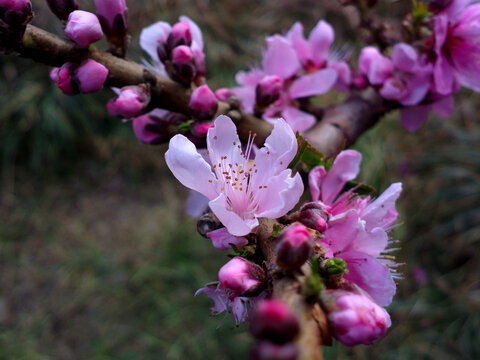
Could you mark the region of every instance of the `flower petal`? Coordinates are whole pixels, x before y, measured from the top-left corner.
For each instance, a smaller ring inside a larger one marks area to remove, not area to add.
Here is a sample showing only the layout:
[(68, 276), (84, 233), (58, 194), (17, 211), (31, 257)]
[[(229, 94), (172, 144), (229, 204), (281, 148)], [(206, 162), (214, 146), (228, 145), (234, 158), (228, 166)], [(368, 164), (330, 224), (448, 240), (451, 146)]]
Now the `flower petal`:
[(395, 67), (400, 70), (409, 73), (413, 71), (417, 64), (418, 56), (416, 50), (411, 46), (405, 43), (399, 43), (394, 46), (392, 52), (392, 60)]
[(304, 36), (303, 31), (303, 26), (300, 22), (296, 22), (288, 32), (287, 31), (286, 37), (291, 43), (302, 63), (305, 64), (312, 58), (310, 45)]
[(289, 94), (290, 98), (294, 99), (307, 97), (319, 95), (327, 93), (335, 84), (337, 80), (337, 72), (332, 69), (325, 69), (316, 72), (312, 74), (302, 76), (295, 80), (292, 84), (289, 90)]
[(290, 106), (286, 106), (282, 113), (282, 116), (292, 129), (295, 133), (297, 131), (301, 133), (307, 130), (313, 126), (316, 122), (316, 118), (312, 115), (308, 113), (302, 111)]
[(352, 150), (346, 150), (339, 153), (330, 169), (324, 179), (321, 186), (321, 194), (322, 200), (326, 205), (331, 205), (340, 191), (341, 191), (347, 182), (356, 178), (359, 172), (362, 156), (358, 151)]
[(360, 216), (366, 223), (366, 230), (370, 232), (373, 228), (380, 227), (387, 230), (397, 218), (390, 216), (394, 213), (398, 216), (395, 209), (396, 202), (400, 195), (402, 190), (402, 183), (398, 182), (392, 184), (376, 199), (363, 210)]
[(428, 118), (428, 115), (430, 111), (431, 107), (430, 105), (422, 105), (418, 106), (406, 107), (400, 110), (400, 116), (402, 124), (406, 130), (412, 132), (418, 130), (425, 122)]
[(334, 31), (330, 24), (322, 20), (320, 20), (317, 24), (312, 30), (309, 36), (308, 40), (310, 45), (313, 58), (315, 65), (320, 66), (327, 60), (328, 55), (328, 51), (330, 47), (334, 40)]
[(161, 63), (157, 53), (157, 49), (159, 41), (165, 41), (171, 31), (171, 27), (167, 22), (159, 21), (143, 29), (140, 35), (140, 45), (143, 50), (148, 53), (151, 58), (157, 63)]
[(438, 115), (442, 117), (447, 117), (451, 115), (454, 111), (454, 97), (451, 95), (442, 98), (436, 101), (432, 104), (432, 108), (434, 112)]
[(207, 237), (211, 239), (214, 247), (220, 250), (228, 250), (232, 248), (231, 244), (238, 248), (241, 248), (248, 244), (248, 240), (244, 237), (240, 237), (231, 235), (226, 228), (221, 228), (207, 233)]
[(208, 206), (209, 199), (197, 191), (191, 190), (187, 198), (185, 206), (185, 210), (188, 215), (194, 218), (197, 218), (201, 216), (207, 208)]
[(244, 236), (248, 234), (259, 224), (256, 218), (252, 219), (248, 219), (244, 220), (237, 214), (227, 209), (227, 204), (225, 195), (222, 193), (215, 199), (209, 202), (209, 206), (213, 212), (232, 235), (239, 236)]
[(192, 20), (189, 17), (185, 16), (180, 16), (179, 18), (180, 22), (183, 22), (188, 23), (192, 36), (192, 40), (196, 42), (199, 46), (200, 49), (203, 50), (204, 46), (203, 38), (202, 33), (198, 25)]
[(207, 135), (207, 147), (209, 151), (210, 160), (212, 165), (220, 166), (222, 162), (222, 157), (227, 156), (229, 162), (235, 162), (238, 156), (240, 156), (241, 150), (237, 146), (241, 146), (236, 127), (232, 120), (227, 116), (221, 115), (217, 117), (214, 123), (214, 127), (209, 129)]
[(317, 202), (315, 201), (319, 201), (320, 197), (321, 189), (321, 184), (324, 178), (327, 173), (324, 167), (325, 166), (318, 166), (314, 168), (309, 172), (309, 182), (310, 192), (312, 197), (312, 201)]
[(194, 144), (183, 135), (175, 135), (170, 141), (169, 148), (165, 155), (167, 165), (174, 175), (183, 185), (204, 195), (209, 199), (213, 199), (217, 197), (215, 186), (217, 181), (215, 175), (211, 172), (211, 167), (198, 152)]
[(286, 80), (296, 74), (299, 69), (300, 71), (301, 65), (298, 56), (288, 40), (281, 36), (277, 35), (267, 38), (267, 48), (263, 56), (262, 66), (266, 73), (272, 75), (276, 75)]

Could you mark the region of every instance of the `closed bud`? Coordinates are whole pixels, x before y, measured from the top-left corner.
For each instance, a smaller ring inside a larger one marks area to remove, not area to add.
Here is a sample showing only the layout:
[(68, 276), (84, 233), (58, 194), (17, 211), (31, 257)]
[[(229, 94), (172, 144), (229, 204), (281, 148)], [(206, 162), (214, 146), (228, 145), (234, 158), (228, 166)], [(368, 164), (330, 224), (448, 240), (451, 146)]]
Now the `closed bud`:
[(289, 270), (297, 270), (309, 259), (313, 251), (313, 240), (307, 228), (303, 225), (298, 223), (290, 226), (280, 234), (278, 243), (276, 248), (277, 260), (277, 264), (283, 268)]
[(361, 344), (370, 345), (375, 340), (384, 335), (386, 331), (391, 325), (390, 317), (386, 310), (375, 303), (369, 296), (350, 292), (342, 290), (327, 290), (323, 296), (323, 300), (329, 313), (328, 318), (335, 337), (339, 341), (348, 346), (353, 346)]
[(357, 74), (353, 76), (353, 78), (352, 83), (355, 88), (359, 90), (363, 90), (368, 86), (368, 82), (365, 76), (361, 74)]
[(250, 321), (250, 331), (255, 338), (267, 340), (281, 344), (289, 342), (293, 340), (299, 332), (299, 324), (297, 319), (285, 304), (276, 300), (266, 300), (259, 304), (252, 315)]
[(192, 125), (192, 132), (195, 136), (202, 137), (206, 137), (207, 134), (209, 129), (213, 127), (214, 125), (212, 121), (208, 121), (210, 122), (195, 123), (197, 124)]
[(114, 116), (120, 116), (124, 118), (131, 118), (139, 115), (146, 108), (150, 101), (150, 94), (145, 87), (141, 86), (127, 86), (122, 88), (118, 97), (118, 98), (110, 100), (107, 104), (107, 108), (110, 114)]
[(188, 46), (184, 45), (180, 45), (175, 48), (172, 53), (172, 62), (174, 71), (173, 74), (170, 74), (173, 79), (182, 83), (187, 86), (191, 83), (195, 76), (196, 72), (193, 54), (191, 50)]
[(78, 9), (78, 4), (77, 0), (47, 0), (47, 3), (52, 12), (61, 20), (67, 20), (69, 16), (70, 13)]
[(179, 22), (174, 24), (171, 32), (167, 39), (167, 43), (170, 49), (172, 49), (180, 45), (185, 45), (190, 46), (192, 42), (192, 37), (191, 30), (188, 23), (183, 22)]
[(314, 229), (320, 232), (323, 232), (327, 229), (328, 225), (329, 214), (323, 205), (319, 203), (315, 202), (311, 202), (302, 206), (297, 216), (297, 220), (309, 228)]
[(71, 13), (68, 18), (68, 22), (65, 31), (66, 35), (72, 40), (76, 42), (79, 46), (84, 47), (88, 47), (92, 43), (96, 42), (102, 38), (103, 34), (100, 23), (97, 17), (92, 13), (80, 10), (76, 10)]
[(234, 296), (246, 295), (255, 293), (263, 284), (265, 280), (265, 274), (262, 268), (256, 264), (240, 257), (234, 257), (219, 270), (218, 276), (222, 287), (231, 291)]
[(454, 0), (429, 0), (428, 3), (428, 10), (434, 13), (438, 13), (442, 11), (448, 7), (449, 6), (450, 6), (453, 1)]
[(66, 63), (59, 68), (54, 68), (50, 73), (50, 77), (52, 81), (54, 81), (64, 94), (69, 95), (74, 95), (78, 94), (78, 87), (74, 78), (74, 74), (78, 67), (75, 63)]
[(250, 360), (294, 360), (298, 359), (299, 353), (298, 349), (295, 343), (291, 342), (286, 344), (281, 345), (269, 342), (270, 341), (260, 341), (253, 347), (250, 353)]
[(189, 106), (192, 115), (195, 119), (202, 120), (208, 120), (212, 119), (217, 111), (218, 107), (218, 101), (214, 93), (209, 89), (207, 84), (201, 86), (194, 90), (191, 96)]
[(270, 75), (264, 77), (258, 84), (256, 88), (256, 100), (257, 106), (263, 107), (267, 107), (273, 103), (278, 99), (283, 85), (283, 81), (279, 76), (275, 75)]
[(134, 118), (132, 123), (134, 132), (138, 140), (145, 144), (154, 145), (166, 142), (178, 132), (178, 126), (186, 120), (184, 116), (179, 114), (167, 112), (166, 110), (156, 109), (147, 114)]
[(189, 46), (184, 45), (180, 45), (173, 49), (172, 56), (172, 60), (174, 63), (181, 64), (186, 64), (191, 63), (193, 58), (193, 54)]
[(110, 42), (120, 47), (124, 47), (128, 28), (127, 18), (128, 14), (128, 11), (125, 0), (95, 0), (95, 4), (97, 12), (103, 31)]
[(103, 87), (106, 80), (109, 72), (107, 68), (103, 65), (91, 59), (89, 59), (80, 65), (78, 69), (76, 74), (76, 78), (80, 92), (85, 93), (92, 93), (100, 91)]
[(32, 16), (32, 6), (30, 0), (0, 0), (0, 19), (4, 21), (7, 24), (13, 27), (20, 27), (24, 26), (31, 20)]

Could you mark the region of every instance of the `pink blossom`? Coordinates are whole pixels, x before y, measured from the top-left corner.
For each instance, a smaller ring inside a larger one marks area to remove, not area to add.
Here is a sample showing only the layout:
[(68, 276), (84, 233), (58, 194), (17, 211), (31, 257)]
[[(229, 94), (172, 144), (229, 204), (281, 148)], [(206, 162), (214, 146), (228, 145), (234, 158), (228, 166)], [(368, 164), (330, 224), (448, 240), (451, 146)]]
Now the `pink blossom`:
[(165, 22), (161, 21), (155, 23), (143, 29), (140, 36), (140, 47), (151, 57), (153, 64), (149, 66), (157, 73), (162, 76), (168, 77), (170, 76), (165, 69), (164, 62), (172, 57), (172, 50), (179, 45), (184, 45), (189, 47), (193, 55), (196, 77), (202, 77), (205, 73), (205, 55), (203, 51), (203, 37), (200, 29), (196, 23), (186, 16), (181, 16), (178, 23), (173, 26)]
[(480, 35), (480, 4), (466, 0), (455, 0), (444, 10), (435, 16), (434, 33), (436, 60), (434, 66), (434, 76), (436, 92), (442, 95), (451, 95), (455, 90), (456, 82), (475, 91), (480, 91), (480, 64), (478, 60), (480, 56), (480, 43), (478, 39)]
[(66, 35), (72, 40), (76, 42), (79, 46), (84, 47), (88, 47), (92, 43), (96, 42), (102, 38), (103, 34), (98, 18), (93, 14), (89, 12), (78, 10), (71, 12), (68, 18), (68, 22), (65, 31)]
[(370, 345), (375, 340), (384, 335), (387, 329), (391, 326), (391, 322), (389, 314), (384, 309), (373, 302), (367, 296), (350, 293), (342, 292), (336, 297), (335, 310), (329, 313), (328, 317), (332, 326), (335, 338), (347, 346), (353, 346), (361, 344)]
[(339, 153), (328, 173), (323, 167), (316, 167), (309, 173), (309, 180), (312, 199), (322, 205), (331, 215), (328, 221), (322, 242), (330, 251), (328, 256), (341, 258), (346, 261), (349, 272), (343, 276), (365, 290), (381, 305), (389, 305), (395, 293), (396, 287), (393, 277), (396, 264), (392, 261), (386, 260), (383, 256), (389, 243), (387, 232), (399, 216), (394, 206), (402, 190), (401, 183), (392, 184), (381, 196), (374, 200), (369, 197), (363, 198), (356, 196), (350, 191), (338, 196), (347, 182), (355, 179), (358, 174), (361, 161), (361, 154), (353, 150), (346, 150)]
[(110, 114), (114, 116), (120, 116), (124, 118), (131, 118), (137, 116), (145, 109), (148, 104), (150, 100), (150, 95), (144, 87), (138, 86), (126, 86), (120, 90), (118, 98), (110, 100), (107, 104), (107, 108)]
[(219, 116), (215, 121), (213, 128), (209, 129), (207, 136), (207, 146), (212, 166), (198, 153), (194, 145), (184, 135), (176, 135), (170, 142), (169, 150), (165, 154), (167, 164), (174, 175), (184, 186), (201, 193), (209, 199), (210, 208), (232, 235), (243, 236), (251, 232), (258, 224), (257, 217), (276, 218), (284, 215), (295, 206), (303, 192), (303, 184), (299, 173), (292, 177), (292, 171), (287, 168), (297, 151), (297, 140), (291, 128), (281, 118), (277, 121), (271, 134), (267, 139), (263, 148), (258, 151), (254, 159), (250, 161), (253, 137), (243, 151), (234, 124), (227, 116)]
[(234, 257), (219, 270), (218, 276), (221, 286), (229, 290), (233, 295), (231, 296), (238, 296), (253, 292), (260, 287), (265, 279), (265, 274), (261, 267), (254, 263), (240, 257)]
[(107, 68), (103, 65), (94, 60), (90, 59), (81, 64), (77, 70), (76, 77), (78, 82), (79, 90), (83, 93), (93, 93), (97, 92), (101, 90), (107, 78), (109, 72)]
[(237, 248), (241, 248), (248, 244), (248, 240), (244, 237), (240, 237), (231, 235), (226, 228), (221, 228), (207, 233), (207, 237), (211, 239), (214, 247), (220, 250), (227, 250), (231, 249), (233, 244)]

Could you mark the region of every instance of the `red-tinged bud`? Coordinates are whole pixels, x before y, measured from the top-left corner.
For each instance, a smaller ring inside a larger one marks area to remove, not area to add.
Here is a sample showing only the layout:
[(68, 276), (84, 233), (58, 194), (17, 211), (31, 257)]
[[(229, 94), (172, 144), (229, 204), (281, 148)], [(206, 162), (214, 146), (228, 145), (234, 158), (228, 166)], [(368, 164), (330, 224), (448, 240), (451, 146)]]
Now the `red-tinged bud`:
[(291, 342), (286, 344), (281, 345), (269, 342), (270, 341), (260, 341), (253, 347), (250, 353), (250, 360), (297, 360), (299, 355), (298, 349), (295, 343)]
[(78, 87), (74, 79), (74, 74), (78, 67), (78, 65), (71, 63), (66, 63), (59, 68), (54, 68), (50, 73), (50, 77), (52, 81), (54, 81), (64, 94), (69, 95), (74, 95), (78, 94)]
[(193, 54), (189, 46), (184, 45), (180, 45), (173, 49), (172, 56), (172, 60), (174, 63), (181, 64), (187, 64), (192, 62), (193, 60)]
[(101, 90), (107, 78), (109, 72), (107, 68), (103, 65), (91, 59), (89, 59), (80, 65), (76, 73), (76, 78), (80, 92), (85, 93), (92, 93), (97, 92)]
[(273, 103), (278, 99), (283, 85), (283, 81), (279, 76), (275, 75), (270, 75), (264, 77), (258, 84), (256, 88), (256, 100), (257, 106), (263, 107), (267, 107)]
[(262, 286), (265, 280), (265, 274), (262, 268), (256, 264), (240, 257), (234, 257), (219, 270), (218, 276), (222, 287), (232, 291), (233, 297), (242, 295), (246, 295), (254, 293)]
[(172, 61), (174, 72), (170, 74), (173, 79), (182, 83), (187, 86), (191, 83), (195, 76), (196, 72), (194, 58), (193, 54), (189, 46), (184, 45), (180, 45), (173, 49), (172, 54)]
[(77, 0), (47, 0), (47, 3), (52, 12), (61, 20), (65, 20), (65, 22), (68, 18), (70, 13), (76, 10), (78, 10), (78, 4)]
[(365, 76), (360, 74), (357, 74), (353, 76), (353, 78), (352, 83), (355, 89), (362, 90), (364, 89), (368, 86), (368, 82)]
[(79, 46), (84, 47), (88, 47), (92, 43), (96, 42), (102, 38), (103, 34), (100, 23), (97, 17), (92, 13), (80, 10), (76, 10), (71, 13), (68, 18), (68, 22), (65, 31), (66, 35), (72, 40), (76, 42)]
[(390, 316), (385, 310), (374, 302), (368, 295), (364, 295), (341, 290), (327, 290), (322, 295), (322, 300), (328, 312), (328, 318), (335, 337), (339, 341), (348, 346), (353, 346), (361, 344), (370, 345), (375, 340), (384, 335), (387, 330), (391, 325)]
[(444, 10), (449, 6), (450, 6), (453, 1), (454, 0), (429, 0), (428, 3), (428, 10), (434, 13), (438, 13)]
[(297, 223), (290, 226), (280, 234), (276, 249), (277, 259), (277, 264), (283, 268), (289, 270), (297, 270), (309, 259), (313, 251), (313, 240), (307, 228), (301, 224)]
[(133, 129), (138, 140), (145, 144), (154, 145), (166, 142), (178, 132), (178, 126), (188, 120), (182, 115), (168, 112), (167, 110), (156, 109), (151, 112), (133, 119)]
[(180, 22), (173, 25), (172, 30), (170, 34), (167, 39), (167, 43), (170, 49), (172, 49), (180, 45), (185, 45), (190, 46), (192, 42), (192, 36), (190, 26), (184, 22)]
[(324, 206), (316, 202), (312, 202), (306, 204), (302, 206), (297, 216), (297, 220), (309, 228), (314, 229), (320, 232), (324, 232), (327, 228), (328, 224), (329, 215)]
[(192, 132), (195, 136), (202, 137), (206, 137), (207, 134), (209, 129), (213, 127), (214, 127), (214, 125), (212, 121), (209, 122), (197, 123), (193, 125), (192, 126)]
[(217, 111), (218, 107), (218, 101), (214, 93), (209, 89), (207, 84), (201, 86), (194, 90), (191, 96), (189, 106), (192, 115), (195, 119), (202, 120), (211, 120), (214, 116)]
[(250, 322), (250, 331), (255, 338), (262, 340), (262, 339), (281, 344), (289, 342), (293, 340), (299, 332), (299, 324), (297, 319), (285, 304), (277, 300), (266, 300), (258, 305), (251, 317)]
[(126, 43), (128, 25), (127, 21), (128, 11), (125, 0), (95, 0), (95, 4), (99, 20), (103, 30), (109, 42), (124, 50)]
[(234, 94), (230, 89), (226, 88), (221, 88), (215, 91), (215, 93), (217, 99), (225, 102), (228, 102), (230, 97), (234, 96)]
[(145, 87), (141, 86), (127, 86), (122, 88), (118, 97), (118, 98), (110, 100), (107, 104), (107, 108), (110, 114), (114, 116), (120, 116), (124, 118), (131, 118), (137, 116), (142, 113), (150, 102), (150, 94)]
[(15, 28), (24, 26), (31, 20), (32, 16), (32, 6), (30, 0), (0, 0), (0, 19), (4, 21), (7, 24)]

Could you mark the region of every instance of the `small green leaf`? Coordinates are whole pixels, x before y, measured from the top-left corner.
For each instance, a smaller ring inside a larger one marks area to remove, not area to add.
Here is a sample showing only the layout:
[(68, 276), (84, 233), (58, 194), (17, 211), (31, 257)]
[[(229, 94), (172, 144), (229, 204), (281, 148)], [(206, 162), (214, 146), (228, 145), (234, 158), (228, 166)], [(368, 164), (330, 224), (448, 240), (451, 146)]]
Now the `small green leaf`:
[(332, 258), (325, 261), (325, 269), (329, 275), (333, 275), (346, 274), (350, 271), (348, 271), (346, 262), (342, 259), (338, 258)]
[(317, 150), (312, 146), (297, 132), (298, 149), (295, 157), (290, 164), (289, 167), (292, 170), (296, 168), (300, 161), (307, 167), (307, 171), (316, 166), (324, 165), (327, 159), (322, 153)]
[(192, 120), (190, 120), (186, 122), (179, 125), (178, 127), (178, 131), (182, 133), (189, 133), (191, 130), (191, 125), (194, 121)]
[(275, 236), (275, 238), (279, 236), (280, 232), (284, 229), (284, 226), (279, 224), (275, 224), (273, 227), (273, 231), (272, 234), (274, 238)]

